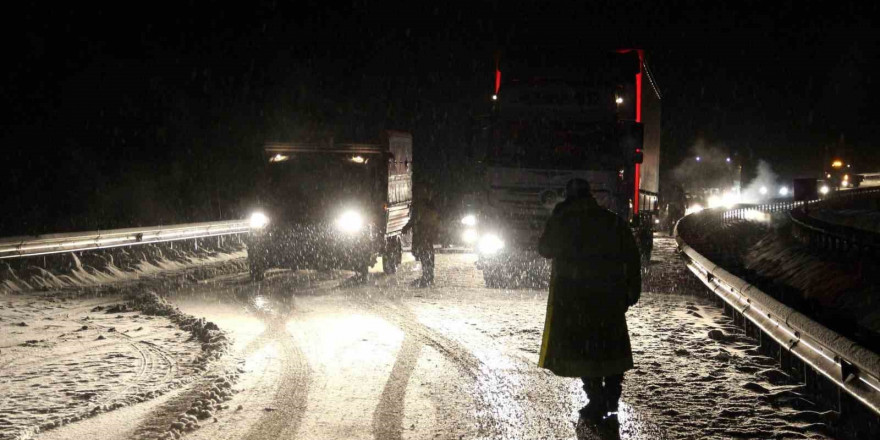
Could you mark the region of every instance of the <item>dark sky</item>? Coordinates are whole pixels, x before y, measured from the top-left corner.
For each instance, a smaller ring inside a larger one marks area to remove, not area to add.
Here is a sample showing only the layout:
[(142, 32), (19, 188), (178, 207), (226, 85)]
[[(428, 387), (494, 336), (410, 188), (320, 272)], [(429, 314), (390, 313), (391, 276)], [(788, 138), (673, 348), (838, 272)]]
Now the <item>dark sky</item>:
[[(826, 146), (844, 142), (857, 164), (880, 171), (880, 155), (876, 148), (878, 83), (868, 69), (877, 63), (878, 38), (873, 17), (880, 15), (875, 2), (728, 2), (728, 6), (690, 2), (470, 2), (448, 5), (419, 2), (392, 5), (388, 2), (245, 2), (233, 8), (222, 3), (183, 1), (98, 6), (26, 4), (7, 12), (5, 68), (0, 97), (6, 104), (1, 141), (13, 170), (3, 182), (15, 189), (11, 204), (24, 210), (31, 200), (63, 208), (40, 208), (33, 216), (64, 215), (88, 189), (124, 186), (126, 176), (140, 184), (151, 175), (163, 181), (144, 191), (180, 190), (181, 182), (211, 192), (211, 184), (231, 174), (247, 175), (242, 159), (265, 139), (333, 135), (354, 138), (371, 137), (380, 128), (411, 129), (436, 163), (449, 164), (467, 135), (469, 117), (491, 83), (492, 54), (498, 49), (551, 45), (574, 58), (590, 48), (645, 47), (664, 96), (664, 160), (667, 165), (683, 160), (698, 140), (735, 152), (751, 162), (764, 158), (785, 176), (818, 174)], [(216, 217), (225, 199), (247, 186), (245, 178), (227, 185), (235, 188), (194, 217)], [(181, 206), (191, 202), (193, 190), (175, 196)]]

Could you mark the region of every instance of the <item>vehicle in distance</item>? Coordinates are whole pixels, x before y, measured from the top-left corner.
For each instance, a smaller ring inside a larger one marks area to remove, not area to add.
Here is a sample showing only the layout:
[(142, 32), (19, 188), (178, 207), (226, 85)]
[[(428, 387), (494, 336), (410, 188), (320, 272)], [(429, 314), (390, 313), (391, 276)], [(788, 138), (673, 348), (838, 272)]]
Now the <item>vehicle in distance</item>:
[(402, 252), (401, 230), (409, 220), (412, 197), (412, 137), (408, 132), (386, 131), (379, 142), (315, 145), (291, 143), (270, 143), (265, 146), (265, 166), (258, 190), (258, 207), (251, 216), (251, 231), (246, 242), (251, 278), (262, 279), (267, 269), (277, 267), (296, 269), (340, 269), (356, 271), (362, 279), (382, 255), (385, 273), (394, 273), (401, 262)]

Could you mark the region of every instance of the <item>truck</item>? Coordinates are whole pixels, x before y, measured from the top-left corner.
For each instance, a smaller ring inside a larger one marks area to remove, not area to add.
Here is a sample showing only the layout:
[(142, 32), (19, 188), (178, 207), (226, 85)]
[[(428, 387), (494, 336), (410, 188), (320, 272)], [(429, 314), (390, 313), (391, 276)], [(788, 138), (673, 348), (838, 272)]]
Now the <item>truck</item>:
[(627, 49), (618, 51), (568, 55), (576, 64), (560, 63), (561, 57), (544, 54), (545, 62), (531, 56), (528, 64), (519, 64), (514, 56), (507, 64), (496, 60), (494, 87), (488, 97), (491, 109), (481, 130), (486, 149), (480, 169), (482, 183), (476, 241), (477, 267), (482, 270), (486, 286), (493, 287), (541, 283), (548, 279), (549, 264), (536, 253), (537, 242), (555, 205), (565, 198), (564, 188), (569, 179), (578, 178), (587, 180), (599, 204), (628, 221), (632, 228), (644, 258), (650, 255), (654, 223), (658, 213), (661, 94), (642, 49)]
[(851, 163), (839, 157), (832, 159), (824, 171), (825, 184), (833, 190), (857, 188), (860, 186), (865, 176), (857, 174)]
[(412, 135), (401, 131), (384, 131), (377, 141), (370, 143), (336, 143), (332, 140), (321, 144), (273, 142), (265, 145), (256, 207), (250, 217), (251, 229), (246, 242), (250, 274), (253, 280), (262, 280), (267, 269), (276, 268), (328, 270), (337, 269), (354, 271), (359, 279), (366, 279), (369, 268), (375, 265), (381, 256), (383, 271), (393, 274), (401, 262), (404, 237), (401, 231), (410, 218), (412, 195)]

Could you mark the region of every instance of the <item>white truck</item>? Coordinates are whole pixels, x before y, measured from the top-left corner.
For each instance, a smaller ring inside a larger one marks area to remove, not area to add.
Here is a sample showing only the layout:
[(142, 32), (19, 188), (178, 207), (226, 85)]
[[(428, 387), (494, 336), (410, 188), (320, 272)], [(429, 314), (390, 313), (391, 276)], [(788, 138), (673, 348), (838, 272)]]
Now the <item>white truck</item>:
[(548, 265), (536, 252), (537, 241), (556, 203), (564, 199), (564, 186), (572, 177), (586, 179), (599, 203), (630, 222), (644, 255), (650, 255), (653, 225), (658, 211), (660, 135), (660, 94), (642, 50), (627, 50), (594, 55), (576, 54), (578, 65), (563, 67), (554, 62), (541, 65), (518, 66), (514, 63), (496, 67), (494, 90), (490, 97), (491, 113), (482, 129), (487, 149), (482, 167), (483, 183), (476, 221), (478, 262), (487, 286), (506, 286), (547, 280)]

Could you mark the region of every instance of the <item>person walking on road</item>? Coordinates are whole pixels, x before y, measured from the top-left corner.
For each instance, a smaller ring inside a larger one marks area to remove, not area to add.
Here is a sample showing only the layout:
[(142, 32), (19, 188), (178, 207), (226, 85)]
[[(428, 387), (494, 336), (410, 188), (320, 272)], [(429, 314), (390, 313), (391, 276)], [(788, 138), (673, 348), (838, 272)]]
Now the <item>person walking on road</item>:
[(433, 284), (434, 278), (434, 265), (435, 255), (433, 245), (437, 241), (440, 224), (439, 214), (433, 200), (432, 194), (428, 191), (422, 199), (414, 204), (413, 211), (410, 219), (401, 232), (406, 233), (413, 231), (412, 251), (415, 258), (420, 262), (422, 269), (422, 277), (415, 283), (420, 287), (426, 287)]
[(559, 376), (581, 378), (589, 401), (580, 411), (582, 418), (591, 423), (597, 423), (607, 418), (615, 421), (625, 371), (634, 367), (625, 313), (640, 298), (641, 278), (640, 255), (631, 231), (625, 220), (598, 205), (591, 193), (589, 183), (581, 179), (573, 179), (566, 184), (566, 199), (556, 206), (539, 241), (538, 251), (543, 257), (552, 259), (551, 281), (539, 365)]

